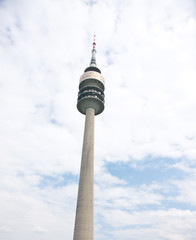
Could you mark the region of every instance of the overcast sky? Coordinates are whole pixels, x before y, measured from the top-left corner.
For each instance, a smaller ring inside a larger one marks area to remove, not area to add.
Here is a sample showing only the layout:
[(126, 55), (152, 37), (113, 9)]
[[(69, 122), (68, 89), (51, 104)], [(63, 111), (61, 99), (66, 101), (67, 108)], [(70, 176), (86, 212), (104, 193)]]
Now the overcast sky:
[(105, 79), (105, 94), (106, 98), (105, 111), (95, 119), (95, 240), (196, 240), (196, 51), (196, 0), (36, 0), (32, 1), (18, 0), (0, 0), (0, 177), (0, 240), (72, 240), (75, 214), (84, 125), (84, 116), (77, 111), (76, 106), (79, 79), (90, 62), (93, 37), (96, 33), (97, 45), (97, 63)]

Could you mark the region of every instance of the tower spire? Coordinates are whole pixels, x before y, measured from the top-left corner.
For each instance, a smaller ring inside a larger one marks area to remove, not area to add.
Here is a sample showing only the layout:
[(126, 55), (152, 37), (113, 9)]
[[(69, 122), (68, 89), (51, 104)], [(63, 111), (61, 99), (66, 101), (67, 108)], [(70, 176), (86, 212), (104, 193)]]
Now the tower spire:
[(96, 67), (96, 40), (95, 42), (96, 35), (94, 35), (94, 37), (93, 46), (91, 59), (90, 66), (92, 66)]

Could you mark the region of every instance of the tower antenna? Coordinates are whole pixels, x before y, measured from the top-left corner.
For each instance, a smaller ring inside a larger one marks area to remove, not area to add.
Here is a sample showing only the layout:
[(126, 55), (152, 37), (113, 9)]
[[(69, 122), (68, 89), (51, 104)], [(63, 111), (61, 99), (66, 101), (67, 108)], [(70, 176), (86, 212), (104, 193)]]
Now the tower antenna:
[(96, 52), (96, 48), (95, 50), (96, 46), (96, 35), (94, 35), (93, 48)]
[(96, 65), (96, 35), (94, 35), (93, 47), (92, 51), (92, 55), (91, 59), (90, 66), (92, 66), (96, 67), (97, 63)]

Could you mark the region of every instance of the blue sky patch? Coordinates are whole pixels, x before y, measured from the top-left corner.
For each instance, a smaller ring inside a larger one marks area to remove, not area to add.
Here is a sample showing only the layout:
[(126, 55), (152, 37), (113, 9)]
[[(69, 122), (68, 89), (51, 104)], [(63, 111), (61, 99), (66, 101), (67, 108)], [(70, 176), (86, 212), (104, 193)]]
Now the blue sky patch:
[(112, 175), (116, 176), (121, 179), (125, 180), (132, 185), (136, 185), (157, 183), (163, 183), (173, 179), (184, 179), (182, 178), (186, 175), (183, 171), (173, 168), (171, 168), (171, 162), (176, 163), (177, 161), (178, 160), (163, 158), (150, 158), (146, 160), (139, 162), (136, 163), (136, 166), (132, 167), (130, 163), (108, 163), (107, 166), (108, 170)]

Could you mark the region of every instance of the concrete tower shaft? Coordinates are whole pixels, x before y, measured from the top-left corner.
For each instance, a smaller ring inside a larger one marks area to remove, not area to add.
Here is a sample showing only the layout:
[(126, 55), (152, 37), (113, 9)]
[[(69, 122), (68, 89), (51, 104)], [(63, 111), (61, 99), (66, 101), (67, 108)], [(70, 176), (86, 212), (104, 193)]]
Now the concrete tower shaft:
[(81, 76), (79, 84), (79, 90), (77, 102), (77, 108), (81, 113), (86, 115), (85, 118), (85, 124), (83, 144), (81, 164), (79, 185), (78, 194), (76, 213), (74, 233), (74, 240), (94, 240), (94, 116), (100, 114), (104, 109), (104, 80), (101, 74), (101, 72), (96, 66), (95, 47), (95, 43), (94, 41), (93, 46), (91, 62), (89, 67), (85, 69), (84, 74)]
[(84, 134), (82, 154), (79, 185), (77, 204), (75, 223), (74, 236), (73, 240), (93, 240), (94, 236), (94, 116), (95, 112), (93, 108), (88, 108), (86, 111), (85, 127)]

